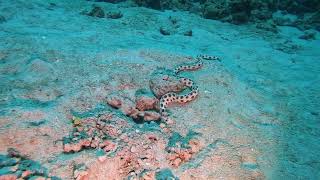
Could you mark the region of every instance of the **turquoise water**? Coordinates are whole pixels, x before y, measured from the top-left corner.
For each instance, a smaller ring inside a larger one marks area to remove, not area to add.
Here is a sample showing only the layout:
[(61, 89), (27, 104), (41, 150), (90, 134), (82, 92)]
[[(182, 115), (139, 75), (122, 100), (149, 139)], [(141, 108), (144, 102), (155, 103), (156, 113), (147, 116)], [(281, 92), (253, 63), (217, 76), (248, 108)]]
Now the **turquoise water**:
[[(6, 176), (21, 177), (26, 170), (40, 169), (23, 178), (50, 177), (59, 179), (75, 179), (81, 176), (91, 179), (169, 179), (288, 179), (320, 179), (319, 141), (320, 69), (319, 3), (315, 1), (232, 1), (115, 1), (109, 2), (81, 1), (0, 0), (0, 179)], [(159, 113), (160, 88), (182, 95), (188, 94), (190, 89), (179, 84), (181, 77), (190, 78), (199, 89), (199, 94), (190, 102), (182, 104), (178, 102), (168, 106), (164, 115)], [(182, 64), (192, 66), (200, 54), (219, 57), (220, 61), (202, 59), (204, 65), (200, 68), (175, 74), (172, 70)]]

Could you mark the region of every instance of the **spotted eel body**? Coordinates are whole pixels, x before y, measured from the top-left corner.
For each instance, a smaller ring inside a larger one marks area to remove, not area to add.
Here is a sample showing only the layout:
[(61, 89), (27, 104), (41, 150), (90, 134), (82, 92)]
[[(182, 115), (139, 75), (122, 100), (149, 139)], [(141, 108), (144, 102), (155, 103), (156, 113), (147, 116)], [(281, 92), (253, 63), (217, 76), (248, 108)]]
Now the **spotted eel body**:
[[(180, 81), (183, 84), (191, 90), (188, 94), (184, 95), (179, 95), (173, 92), (166, 93), (166, 94), (161, 97), (160, 102), (160, 111), (162, 116), (165, 112), (166, 108), (171, 104), (175, 103), (182, 104), (189, 102), (193, 100), (198, 96), (199, 92), (198, 86), (196, 86), (194, 82), (191, 79), (187, 78), (181, 78)], [(196, 59), (196, 63), (187, 65), (181, 65), (174, 69), (174, 73), (177, 75), (179, 72), (184, 71), (192, 71), (200, 69), (203, 65), (203, 60), (219, 60), (219, 58), (215, 56), (203, 55), (198, 55)]]

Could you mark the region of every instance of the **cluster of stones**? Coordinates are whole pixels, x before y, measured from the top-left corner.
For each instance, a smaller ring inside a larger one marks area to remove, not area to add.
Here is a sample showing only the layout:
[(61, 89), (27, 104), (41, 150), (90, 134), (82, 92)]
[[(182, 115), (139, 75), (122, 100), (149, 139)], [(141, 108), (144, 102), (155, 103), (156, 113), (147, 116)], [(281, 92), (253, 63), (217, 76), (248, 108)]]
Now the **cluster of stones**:
[[(144, 135), (140, 134), (138, 138), (137, 133), (133, 140), (128, 140), (128, 146), (124, 147), (117, 155), (122, 161), (120, 169), (120, 173), (126, 175), (130, 177), (129, 179), (135, 179), (139, 178), (144, 179), (154, 179), (154, 175), (155, 171), (159, 168), (160, 164), (158, 157), (157, 151), (159, 150), (159, 143), (161, 145), (163, 140), (159, 139), (156, 135), (150, 134)], [(141, 136), (145, 140), (141, 141)]]
[(135, 120), (144, 122), (161, 120), (162, 117), (160, 113), (157, 113), (161, 110), (159, 108), (160, 104), (159, 99), (163, 96), (168, 93), (177, 93), (181, 92), (189, 86), (183, 81), (178, 77), (173, 74), (161, 72), (162, 71), (156, 71), (151, 75), (151, 79), (149, 81), (149, 86), (152, 92), (142, 91), (138, 90), (136, 94), (135, 100), (130, 100), (119, 95), (111, 95), (106, 99), (107, 103), (114, 108), (118, 109), (125, 115), (130, 117)]
[[(126, 177), (126, 179), (138, 180), (151, 180), (158, 176), (162, 172), (158, 169), (163, 166), (169, 166), (166, 164), (160, 164), (163, 163), (166, 155), (165, 150), (165, 140), (158, 137), (158, 135), (149, 133), (147, 134), (140, 132), (136, 132), (127, 135), (119, 135), (119, 140), (123, 141), (126, 145), (122, 144), (122, 147), (117, 151), (115, 156), (110, 156), (104, 155), (98, 157), (98, 163), (105, 164), (108, 166), (111, 164), (117, 166), (113, 169), (117, 172), (113, 172), (122, 177)], [(90, 167), (88, 168), (83, 164), (75, 165), (73, 169), (74, 179), (86, 179), (90, 177)], [(169, 176), (174, 177), (173, 174)], [(111, 162), (115, 162), (114, 164)]]
[(42, 180), (58, 180), (61, 178), (56, 177), (52, 177), (48, 176), (47, 170), (38, 163), (22, 155), (17, 151), (13, 149), (8, 149), (8, 154), (6, 155), (0, 155), (0, 179), (3, 180), (27, 179)]
[[(99, 117), (79, 118), (73, 118), (73, 122), (74, 128), (70, 136), (64, 138), (63, 148), (66, 153), (82, 151), (81, 150), (87, 148), (104, 150), (105, 154), (97, 158), (101, 163), (110, 161), (115, 161), (119, 162), (118, 173), (122, 176), (131, 179), (145, 179), (143, 180), (155, 179), (158, 173), (159, 167), (170, 167), (177, 168), (183, 163), (188, 161), (200, 150), (201, 146), (199, 142), (192, 138), (181, 137), (175, 138), (174, 147), (168, 147), (170, 143), (159, 137), (159, 135), (151, 133), (145, 133), (138, 130), (133, 130), (126, 120), (120, 118), (114, 114), (110, 113), (108, 114), (100, 115)], [(74, 178), (78, 180), (89, 177), (90, 170), (84, 166), (74, 168)], [(139, 109), (143, 109), (147, 107), (153, 107), (155, 103), (137, 103)], [(106, 155), (110, 152), (115, 152), (115, 156), (111, 157)], [(188, 144), (186, 148), (185, 145), (181, 145), (182, 141)], [(140, 101), (147, 97), (141, 96)], [(122, 105), (122, 103), (116, 103)]]
[(135, 102), (119, 95), (112, 95), (108, 97), (107, 98), (107, 103), (114, 108), (119, 109), (125, 115), (137, 121), (145, 121), (143, 122), (152, 121), (157, 121), (161, 119), (161, 115), (157, 112), (159, 109), (159, 100), (153, 96), (149, 94), (138, 94), (140, 95), (136, 95)]
[[(283, 25), (283, 18), (288, 14), (296, 16), (295, 21), (288, 24), (291, 20), (285, 20), (286, 25), (294, 26), (304, 30), (312, 28), (320, 30), (320, 1), (316, 0), (282, 0), (281, 2), (277, 1), (257, 0), (186, 0), (182, 1), (178, 0), (132, 0), (136, 5), (150, 8), (158, 10), (162, 10), (169, 9), (187, 11), (197, 14), (205, 18), (224, 21), (236, 24), (241, 24), (249, 22), (257, 23), (257, 28), (267, 29), (276, 32), (272, 25), (276, 24), (279, 25)], [(98, 16), (105, 17), (101, 10), (95, 8), (90, 15), (100, 17)], [(167, 28), (161, 28), (160, 32), (165, 35), (173, 34), (171, 30)], [(274, 13), (279, 12), (283, 13), (281, 21), (274, 17)], [(192, 36), (192, 31), (188, 31), (185, 35)], [(114, 3), (121, 2), (121, 0), (116, 1), (111, 1)], [(104, 2), (110, 2), (109, 0)]]
[(189, 146), (191, 147), (185, 148), (170, 148), (169, 151), (170, 152), (168, 156), (167, 155), (167, 160), (169, 160), (171, 166), (176, 168), (180, 166), (181, 164), (186, 162), (190, 160), (193, 156), (194, 154), (198, 153), (200, 149), (200, 145), (198, 141), (194, 140), (190, 140), (189, 142)]
[[(68, 153), (73, 152), (78, 152), (86, 148), (101, 149), (105, 152), (110, 152), (116, 150), (118, 145), (117, 141), (123, 141), (118, 137), (126, 136), (127, 132), (123, 132), (128, 130), (132, 127), (126, 120), (119, 117), (116, 112), (110, 112), (112, 113), (101, 114), (97, 117), (80, 118), (72, 116), (73, 129), (69, 136), (63, 138), (63, 148), (64, 152)], [(121, 113), (136, 120), (151, 121), (155, 121), (160, 120), (161, 117), (159, 113), (154, 110), (159, 110), (159, 100), (151, 94), (146, 93), (142, 90), (140, 93), (136, 93), (136, 97), (135, 102), (124, 97), (119, 95), (110, 95), (106, 100), (107, 103), (114, 108), (120, 110)], [(167, 125), (163, 123), (160, 123), (160, 128), (165, 129)], [(167, 124), (173, 124), (172, 120), (168, 118), (166, 121)], [(170, 92), (173, 89), (169, 89)], [(165, 91), (161, 93), (167, 93)], [(128, 140), (124, 140), (125, 143)], [(149, 137), (148, 139), (153, 139)]]
[(63, 150), (67, 153), (72, 152), (76, 152), (80, 151), (85, 148), (103, 149), (105, 152), (109, 152), (115, 150), (117, 145), (111, 140), (118, 137), (121, 132), (119, 127), (124, 127), (127, 123), (124, 121), (119, 119), (116, 125), (112, 125), (110, 122), (111, 117), (110, 115), (106, 115), (98, 118), (93, 117), (84, 119), (74, 118), (73, 123), (74, 127), (72, 131), (69, 136), (63, 138)]

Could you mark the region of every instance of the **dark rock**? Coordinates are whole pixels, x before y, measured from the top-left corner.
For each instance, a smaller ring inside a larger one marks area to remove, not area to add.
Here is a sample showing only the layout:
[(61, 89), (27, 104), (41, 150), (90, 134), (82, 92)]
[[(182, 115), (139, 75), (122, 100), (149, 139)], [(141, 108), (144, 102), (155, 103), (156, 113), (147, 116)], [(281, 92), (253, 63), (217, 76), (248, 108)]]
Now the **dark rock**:
[[(167, 9), (187, 11), (197, 14), (202, 15), (204, 18), (218, 20), (235, 24), (243, 24), (249, 22), (261, 23), (263, 21), (267, 21), (274, 18), (276, 24), (281, 25), (291, 25), (303, 30), (313, 28), (319, 30), (320, 28), (319, 18), (320, 0), (284, 0), (280, 1), (272, 0), (132, 0), (136, 5), (159, 10)], [(272, 14), (278, 10), (285, 11), (294, 15), (298, 15), (301, 19), (298, 21), (293, 23), (291, 18), (286, 17), (282, 18), (278, 17), (272, 17)], [(103, 10), (98, 7), (94, 7), (92, 11), (88, 15), (96, 17), (103, 17), (104, 15)], [(162, 27), (160, 30), (161, 34), (166, 35), (173, 34), (170, 29)], [(101, 2), (107, 2), (116, 3), (124, 0), (95, 0)], [(108, 18), (122, 18), (121, 14), (109, 15)], [(174, 20), (172, 24), (176, 24)]]
[(179, 20), (175, 17), (170, 16), (169, 18), (168, 18), (170, 22), (174, 25), (176, 25), (177, 24)]
[(20, 152), (15, 149), (11, 148), (10, 147), (7, 151), (9, 157), (13, 157), (20, 158), (22, 157), (20, 153)]
[(125, 0), (89, 0), (87, 1), (101, 2), (115, 3), (121, 2)]
[(195, 6), (192, 1), (188, 0), (161, 0), (161, 3), (162, 9), (167, 9), (178, 10), (187, 11), (187, 10), (191, 9), (192, 6)]
[(315, 31), (307, 30), (309, 31), (305, 31), (303, 35), (299, 37), (300, 39), (309, 40), (315, 40), (316, 38), (316, 32)]
[(108, 18), (114, 19), (118, 19), (124, 16), (123, 15), (120, 11), (116, 11), (118, 12), (108, 12), (106, 16)]
[(248, 0), (229, 0), (228, 5), (229, 5), (228, 10), (229, 8), (229, 12), (233, 13), (246, 12), (244, 13), (249, 14), (250, 10), (250, 1)]
[(186, 36), (192, 36), (193, 34), (192, 30), (188, 30), (190, 31), (187, 31), (183, 34)]
[(169, 30), (170, 29), (168, 29), (164, 27), (160, 27), (160, 33), (163, 35), (170, 35), (171, 34)]
[(182, 91), (186, 88), (182, 82), (180, 81), (178, 77), (173, 76), (169, 76), (169, 77), (165, 79), (162, 77), (166, 76), (162, 74), (158, 74), (157, 72), (153, 74), (151, 80), (150, 78), (149, 84), (150, 88), (156, 97), (159, 98), (163, 95), (169, 92), (177, 92), (177, 93)]
[(297, 20), (297, 16), (295, 15), (286, 13), (282, 11), (278, 11), (274, 13), (273, 13), (272, 17), (274, 22), (275, 22), (275, 24), (282, 26), (293, 26)]
[(143, 120), (146, 121), (157, 121), (161, 119), (161, 115), (159, 113), (152, 111), (145, 111), (143, 114)]
[(256, 24), (256, 28), (263, 30), (268, 31), (275, 33), (279, 32), (278, 31), (278, 28), (277, 27), (273, 21), (266, 21), (268, 22), (264, 22), (258, 23)]
[(162, 8), (161, 4), (161, 0), (134, 0), (134, 1), (138, 6), (142, 6), (158, 10), (161, 10)]
[(87, 15), (89, 16), (101, 18), (104, 18), (105, 16), (104, 10), (100, 7), (98, 6), (93, 6), (93, 8)]
[(204, 5), (203, 16), (208, 19), (213, 19), (217, 20), (226, 17), (228, 14), (226, 6), (226, 4), (221, 2), (220, 4), (218, 0), (217, 2), (213, 3), (209, 3)]
[(293, 25), (301, 30), (314, 29), (319, 31), (320, 23), (320, 9), (319, 11), (301, 16), (295, 21)]
[(260, 20), (267, 20), (271, 18), (272, 18), (272, 11), (271, 11), (268, 9), (260, 9), (262, 10), (257, 9), (256, 10), (252, 10), (251, 13), (252, 18)]
[(249, 18), (248, 14), (245, 12), (240, 12), (232, 14), (232, 16), (231, 23), (238, 24), (242, 24), (248, 22)]

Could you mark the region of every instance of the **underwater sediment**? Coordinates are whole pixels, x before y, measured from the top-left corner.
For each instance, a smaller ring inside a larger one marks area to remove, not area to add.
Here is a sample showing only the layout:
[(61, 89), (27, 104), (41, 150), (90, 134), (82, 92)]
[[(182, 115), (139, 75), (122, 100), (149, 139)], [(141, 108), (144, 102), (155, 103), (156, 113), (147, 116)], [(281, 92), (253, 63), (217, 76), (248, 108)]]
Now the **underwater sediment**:
[(49, 2), (39, 0), (25, 1), (17, 0), (9, 1), (0, 1), (0, 179), (172, 179), (319, 179), (319, 113), (319, 62), (320, 53), (319, 26), (320, 1), (306, 0), (265, 1), (259, 0), (187, 0), (181, 1), (155, 0), (91, 0), (69, 1), (53, 0)]

